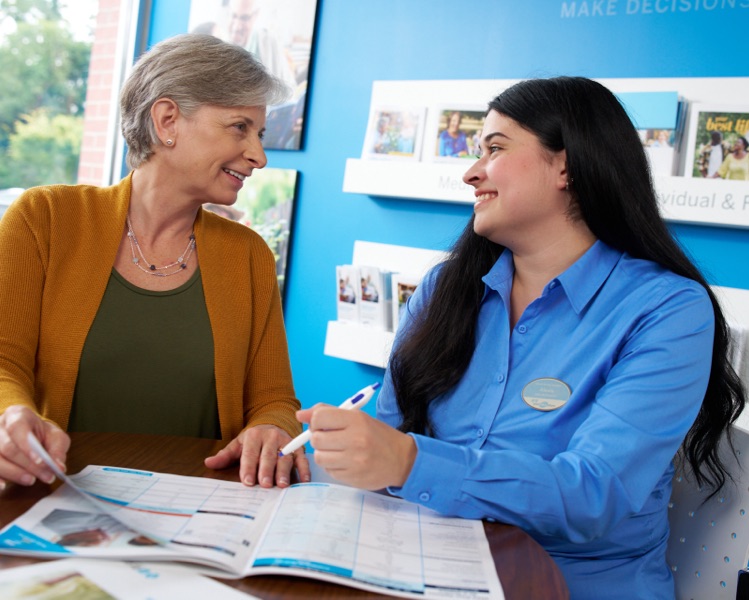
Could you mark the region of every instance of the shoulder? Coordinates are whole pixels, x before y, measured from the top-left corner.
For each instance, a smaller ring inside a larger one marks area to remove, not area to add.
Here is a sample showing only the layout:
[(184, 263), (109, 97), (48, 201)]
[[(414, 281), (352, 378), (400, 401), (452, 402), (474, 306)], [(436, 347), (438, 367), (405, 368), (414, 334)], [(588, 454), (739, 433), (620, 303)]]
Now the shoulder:
[(84, 224), (89, 220), (109, 219), (117, 209), (125, 207), (129, 201), (130, 189), (129, 178), (115, 185), (107, 187), (101, 187), (90, 185), (52, 185), (32, 187), (23, 192), (11, 205), (7, 212), (22, 217), (28, 224), (51, 222), (63, 222), (70, 221), (77, 226)]
[(712, 321), (714, 316), (712, 302), (708, 293), (704, 286), (698, 282), (679, 275), (651, 261), (634, 258), (625, 253), (614, 270), (605, 287), (609, 296), (614, 295), (618, 296), (618, 302), (645, 315), (671, 309), (683, 311), (684, 319), (692, 319)]

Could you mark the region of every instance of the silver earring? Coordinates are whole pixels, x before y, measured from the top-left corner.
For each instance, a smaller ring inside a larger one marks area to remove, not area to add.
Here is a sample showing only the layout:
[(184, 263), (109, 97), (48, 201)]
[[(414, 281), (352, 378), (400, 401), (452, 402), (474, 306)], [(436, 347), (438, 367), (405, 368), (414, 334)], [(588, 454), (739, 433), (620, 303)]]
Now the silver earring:
[(166, 145), (168, 146), (172, 146), (174, 142), (173, 141), (172, 139), (167, 139), (166, 141)]
[(566, 182), (565, 189), (567, 192), (568, 190), (569, 192), (571, 183), (574, 181), (573, 178), (568, 178)]

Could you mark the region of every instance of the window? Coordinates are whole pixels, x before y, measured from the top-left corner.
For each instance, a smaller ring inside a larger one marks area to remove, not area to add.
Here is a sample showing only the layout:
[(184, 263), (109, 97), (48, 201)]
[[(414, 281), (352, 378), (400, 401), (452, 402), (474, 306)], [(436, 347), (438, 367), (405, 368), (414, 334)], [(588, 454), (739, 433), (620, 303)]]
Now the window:
[(37, 185), (53, 183), (77, 183), (79, 164), (84, 128), (84, 115), (91, 57), (99, 0), (0, 0), (0, 131), (0, 194), (3, 204), (23, 189)]

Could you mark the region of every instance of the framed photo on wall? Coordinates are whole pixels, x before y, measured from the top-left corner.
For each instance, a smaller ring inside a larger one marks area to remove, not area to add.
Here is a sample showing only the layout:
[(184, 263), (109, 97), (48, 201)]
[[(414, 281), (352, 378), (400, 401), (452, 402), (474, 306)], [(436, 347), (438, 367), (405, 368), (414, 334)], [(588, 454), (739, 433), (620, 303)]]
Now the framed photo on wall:
[(362, 158), (409, 160), (419, 160), (421, 143), (424, 130), (425, 112), (425, 107), (383, 106), (373, 106), (370, 111), (368, 125), (362, 154)]
[(268, 107), (264, 148), (269, 149), (299, 150), (302, 145), (306, 112), (306, 100), (318, 0), (201, 0), (191, 2), (188, 31), (207, 33), (244, 47), (259, 59), (269, 71), (285, 82), (293, 93), (288, 101), (278, 106)]
[(690, 111), (684, 168), (684, 177), (711, 178), (728, 176), (726, 170), (720, 168), (731, 154), (740, 138), (746, 140), (749, 135), (749, 106), (700, 103), (695, 103), (690, 106)]
[(449, 162), (475, 158), (479, 151), (479, 141), (483, 125), (486, 109), (478, 106), (454, 105), (438, 107), (435, 109), (430, 136), (425, 144), (424, 154), (426, 159), (443, 162)]
[(231, 206), (208, 204), (204, 205), (206, 209), (243, 224), (251, 228), (261, 235), (273, 252), (276, 259), (276, 270), (281, 297), (284, 297), (284, 287), (288, 265), (298, 174), (297, 170), (287, 169), (265, 168), (254, 170), (251, 177), (247, 178), (235, 204)]

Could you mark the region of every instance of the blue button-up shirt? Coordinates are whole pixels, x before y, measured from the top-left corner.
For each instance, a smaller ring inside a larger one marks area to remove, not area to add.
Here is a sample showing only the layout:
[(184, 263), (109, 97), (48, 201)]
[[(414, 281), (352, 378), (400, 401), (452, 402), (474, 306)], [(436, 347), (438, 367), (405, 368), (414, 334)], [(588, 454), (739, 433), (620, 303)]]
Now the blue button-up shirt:
[[(673, 598), (673, 582), (665, 560), (673, 458), (698, 413), (709, 379), (714, 327), (713, 308), (704, 288), (651, 262), (632, 258), (598, 241), (566, 271), (548, 283), (511, 330), (509, 312), (514, 267), (511, 252), (506, 249), (486, 277), (473, 358), (462, 380), (446, 395), (431, 404), (429, 413), (436, 432), (434, 437), (414, 435), (418, 451), (412, 471), (403, 487), (390, 492), (447, 514), (473, 518), (489, 518), (520, 526), (538, 540), (557, 561), (568, 583), (572, 598)], [(398, 335), (406, 335), (414, 315), (421, 312), (434, 287), (439, 267), (429, 273), (411, 298)], [(395, 427), (401, 420), (388, 371), (377, 405), (378, 418)]]

